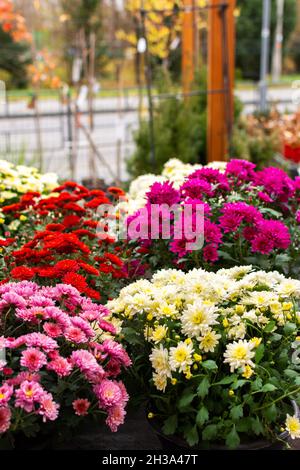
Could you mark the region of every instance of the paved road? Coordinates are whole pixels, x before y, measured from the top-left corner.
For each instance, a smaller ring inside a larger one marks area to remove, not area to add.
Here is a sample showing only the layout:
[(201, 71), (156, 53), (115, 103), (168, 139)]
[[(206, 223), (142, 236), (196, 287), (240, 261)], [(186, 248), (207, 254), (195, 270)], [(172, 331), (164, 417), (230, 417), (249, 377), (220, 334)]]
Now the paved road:
[[(101, 155), (110, 166), (115, 175), (118, 167), (121, 175), (121, 179), (126, 180), (126, 170), (125, 159), (134, 152), (133, 134), (138, 125), (138, 118), (136, 110), (139, 101), (135, 96), (125, 97), (121, 105), (116, 98), (96, 98), (95, 103), (95, 129), (93, 133), (93, 139)], [(41, 138), (45, 171), (54, 171), (64, 178), (69, 176), (68, 156), (71, 152), (68, 143), (68, 121), (67, 116), (58, 116), (62, 112), (67, 113), (67, 107), (56, 100), (40, 100), (39, 107), (41, 113), (55, 114), (40, 119)], [(37, 155), (38, 143), (36, 130), (37, 126), (37, 121), (34, 116), (34, 111), (28, 108), (28, 100), (24, 98), (10, 103), (9, 108), (9, 115), (18, 117), (0, 119), (0, 157), (10, 153), (16, 158), (20, 153), (26, 154), (29, 161), (34, 161)], [(89, 145), (84, 135), (80, 130), (78, 138), (78, 148), (76, 170), (76, 178), (81, 179), (89, 175), (88, 165)], [(296, 108), (296, 104), (292, 102), (296, 92), (292, 87), (273, 89), (269, 91), (269, 99), (279, 103), (278, 108), (282, 111), (289, 110), (293, 112)], [(253, 111), (258, 98), (257, 91), (255, 88), (246, 90), (240, 90), (235, 93), (245, 103), (244, 112), (248, 113)], [(97, 165), (98, 175), (108, 181), (111, 180), (110, 174), (99, 159)], [(6, 115), (5, 106), (0, 103), (0, 118)], [(128, 111), (120, 116), (116, 111), (120, 105)], [(87, 127), (88, 123), (87, 116), (83, 115), (81, 120)], [(146, 97), (144, 113), (147, 118)], [(119, 139), (120, 146), (115, 145)], [(82, 111), (86, 111), (86, 107), (82, 107)]]

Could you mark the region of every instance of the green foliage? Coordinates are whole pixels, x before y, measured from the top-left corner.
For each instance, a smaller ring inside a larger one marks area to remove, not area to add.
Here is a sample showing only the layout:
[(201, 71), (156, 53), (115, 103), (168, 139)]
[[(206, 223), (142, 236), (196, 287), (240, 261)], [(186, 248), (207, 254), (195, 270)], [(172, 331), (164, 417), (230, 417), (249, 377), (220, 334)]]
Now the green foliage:
[[(206, 72), (205, 69), (197, 79), (194, 89), (202, 92), (197, 96), (192, 96), (185, 100), (181, 98), (174, 97), (162, 99), (156, 106), (154, 112), (154, 131), (155, 165), (153, 166), (150, 156), (151, 148), (149, 125), (148, 119), (141, 121), (139, 128), (135, 135), (136, 152), (127, 160), (127, 169), (130, 175), (134, 178), (146, 173), (153, 173), (157, 174), (161, 173), (164, 164), (171, 158), (177, 158), (186, 163), (206, 163), (207, 100), (206, 89)], [(159, 93), (170, 92), (172, 89), (172, 84), (169, 77), (165, 74), (156, 81), (156, 85)], [(240, 100), (236, 98), (234, 112), (236, 120), (239, 116), (242, 109), (242, 104)], [(244, 151), (242, 151), (234, 156), (242, 156)]]
[(1, 46), (0, 51), (0, 73), (2, 70), (2, 76), (6, 83), (7, 88), (24, 88), (27, 83), (27, 77), (26, 68), (31, 62), (31, 56), (29, 46), (28, 44), (14, 41), (11, 36), (0, 28), (0, 42)]
[[(243, 77), (255, 80), (259, 78), (260, 60), (261, 34), (262, 12), (262, 0), (238, 0), (237, 5), (240, 9), (240, 15), (237, 21), (236, 30), (236, 67), (240, 70)], [(285, 0), (283, 31), (283, 47), (285, 52), (288, 39), (296, 24), (296, 0)], [(271, 42), (274, 36), (274, 32), (276, 25), (276, 0), (272, 0), (271, 31)]]

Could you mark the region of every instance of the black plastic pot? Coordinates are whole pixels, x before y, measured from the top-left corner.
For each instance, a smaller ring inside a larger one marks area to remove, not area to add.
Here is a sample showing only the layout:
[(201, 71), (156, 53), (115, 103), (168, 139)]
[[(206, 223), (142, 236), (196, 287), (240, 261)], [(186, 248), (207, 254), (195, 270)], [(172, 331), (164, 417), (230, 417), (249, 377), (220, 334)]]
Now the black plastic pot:
[[(218, 450), (223, 451), (229, 449), (224, 445), (218, 443), (202, 444), (201, 443), (193, 448), (189, 447), (185, 440), (177, 436), (169, 436), (165, 435), (157, 424), (151, 420), (150, 424), (152, 428), (157, 436), (164, 450), (170, 452), (181, 451), (181, 452), (193, 449), (198, 451), (201, 450)], [(267, 440), (258, 440), (246, 442), (239, 445), (235, 450), (283, 450), (285, 447), (285, 441), (287, 441), (288, 437), (287, 433), (284, 433), (284, 435), (280, 435), (280, 440), (275, 442), (271, 442)]]

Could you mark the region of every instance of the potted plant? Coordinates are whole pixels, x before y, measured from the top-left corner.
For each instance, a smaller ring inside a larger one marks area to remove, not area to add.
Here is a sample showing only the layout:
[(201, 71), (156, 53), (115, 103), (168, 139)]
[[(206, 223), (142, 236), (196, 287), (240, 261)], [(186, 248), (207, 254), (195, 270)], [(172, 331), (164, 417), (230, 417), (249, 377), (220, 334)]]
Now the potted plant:
[(128, 396), (122, 381), (118, 380), (122, 367), (130, 366), (130, 360), (123, 347), (114, 340), (115, 328), (107, 319), (109, 312), (105, 307), (94, 303), (91, 299), (83, 295), (75, 288), (66, 284), (58, 284), (53, 287), (42, 287), (31, 281), (15, 282), (0, 285), (0, 325), (1, 329), (0, 346), (1, 355), (0, 360), (0, 448), (24, 446), (24, 438), (27, 437), (25, 447), (51, 447), (54, 439), (68, 439), (70, 432), (87, 419), (92, 418), (100, 424), (104, 418), (111, 431), (116, 431), (119, 425), (123, 423)]
[(139, 348), (136, 340), (133, 369), (137, 368), (145, 381), (149, 380), (148, 407), (148, 416), (161, 435), (172, 436), (173, 444), (178, 447), (195, 446), (202, 448), (259, 448), (271, 445), (284, 437), (281, 432), (288, 431), (292, 438), (300, 438), (300, 423), (297, 405), (300, 401), (300, 383), (298, 354), (300, 339), (298, 335), (300, 315), (299, 311), (300, 281), (286, 278), (277, 272), (252, 271), (251, 266), (222, 269), (215, 273), (195, 269), (187, 273), (173, 269), (158, 271), (150, 280), (140, 280), (122, 289), (119, 297), (108, 304), (114, 316), (123, 321), (123, 332), (129, 348), (134, 337), (142, 343)]
[[(253, 163), (247, 161), (233, 159), (228, 162), (224, 172), (213, 168), (201, 168), (188, 175), (179, 187), (171, 182), (155, 182), (145, 196), (143, 207), (127, 217), (129, 243), (135, 258), (150, 267), (151, 272), (158, 269), (176, 266), (186, 271), (195, 267), (215, 271), (220, 268), (251, 264), (258, 269), (271, 270), (278, 270), (284, 274), (297, 278), (300, 272), (299, 255), (300, 244), (299, 231), (299, 223), (300, 177), (293, 180), (280, 168), (268, 167), (258, 171)], [(196, 232), (198, 237), (202, 234), (204, 239), (203, 248), (191, 249), (188, 244), (196, 242)], [(151, 220), (159, 221), (160, 224), (154, 237), (150, 234)], [(200, 210), (203, 223), (196, 228)], [(134, 202), (129, 199), (129, 206), (134, 206)]]

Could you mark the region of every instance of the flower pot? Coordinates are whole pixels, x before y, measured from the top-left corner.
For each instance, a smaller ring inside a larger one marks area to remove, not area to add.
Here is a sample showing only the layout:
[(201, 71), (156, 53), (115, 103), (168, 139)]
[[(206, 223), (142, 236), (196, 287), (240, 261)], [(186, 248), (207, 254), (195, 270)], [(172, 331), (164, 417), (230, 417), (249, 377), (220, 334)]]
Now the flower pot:
[[(287, 430), (278, 436), (278, 440), (273, 442), (266, 439), (249, 440), (240, 444), (235, 450), (283, 450), (285, 447), (289, 437)], [(190, 448), (184, 439), (178, 436), (168, 436), (164, 434), (157, 420), (154, 419), (148, 420), (150, 425), (157, 436), (164, 450), (169, 451), (185, 451)], [(207, 443), (200, 442), (197, 446), (193, 447), (194, 450), (218, 450), (223, 451), (228, 449), (226, 445), (215, 442)], [(300, 411), (295, 401), (292, 401), (295, 415), (298, 417), (300, 416)]]
[[(157, 436), (164, 450), (172, 452), (175, 451), (185, 451), (192, 448), (188, 446), (185, 440), (177, 436), (168, 436), (164, 435), (160, 428), (153, 423), (151, 423), (152, 428)], [(284, 442), (278, 441), (272, 442), (262, 439), (259, 440), (251, 441), (240, 444), (235, 450), (282, 450), (285, 446)], [(200, 443), (192, 449), (198, 450), (218, 450), (222, 451), (229, 449), (224, 445), (216, 443), (206, 444)], [(285, 436), (285, 440), (288, 438)]]

